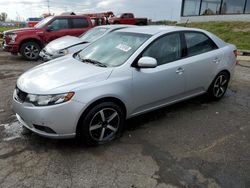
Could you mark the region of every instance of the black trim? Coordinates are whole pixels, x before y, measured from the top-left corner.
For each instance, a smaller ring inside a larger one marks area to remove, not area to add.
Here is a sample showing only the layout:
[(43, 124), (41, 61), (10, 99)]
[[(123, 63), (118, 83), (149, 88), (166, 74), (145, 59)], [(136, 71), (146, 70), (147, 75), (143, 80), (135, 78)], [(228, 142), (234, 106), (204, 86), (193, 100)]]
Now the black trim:
[(201, 11), (202, 5), (203, 0), (200, 0), (199, 13), (199, 15), (201, 15)]
[(78, 43), (67, 47), (61, 50), (64, 50), (72, 47), (77, 46), (81, 44), (85, 44), (90, 42), (80, 42), (82, 43)]

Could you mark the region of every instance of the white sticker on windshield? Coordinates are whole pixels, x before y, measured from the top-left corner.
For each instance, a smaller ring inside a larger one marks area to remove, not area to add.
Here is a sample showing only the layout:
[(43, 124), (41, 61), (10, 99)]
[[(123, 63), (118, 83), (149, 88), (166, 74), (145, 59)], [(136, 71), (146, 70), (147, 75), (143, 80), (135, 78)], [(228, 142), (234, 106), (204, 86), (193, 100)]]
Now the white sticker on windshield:
[(116, 46), (116, 48), (121, 50), (125, 52), (127, 52), (131, 50), (132, 48), (131, 47), (126, 45), (127, 44), (120, 44)]

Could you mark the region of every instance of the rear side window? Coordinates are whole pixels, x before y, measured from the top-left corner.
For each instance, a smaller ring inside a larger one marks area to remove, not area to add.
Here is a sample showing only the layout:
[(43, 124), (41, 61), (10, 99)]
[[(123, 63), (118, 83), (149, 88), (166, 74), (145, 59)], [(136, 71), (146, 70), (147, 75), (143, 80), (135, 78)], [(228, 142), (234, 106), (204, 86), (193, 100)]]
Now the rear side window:
[(71, 19), (72, 21), (72, 28), (85, 28), (89, 27), (89, 24), (87, 19), (85, 18), (75, 18)]
[(188, 56), (192, 56), (208, 52), (218, 48), (216, 45), (209, 37), (202, 33), (196, 32), (188, 32), (184, 34), (185, 36), (186, 41), (187, 45), (187, 54)]
[(181, 58), (181, 43), (180, 34), (178, 33), (173, 33), (175, 34), (170, 34), (160, 38), (153, 42), (146, 50), (142, 55), (144, 57), (146, 56), (155, 58), (157, 61), (158, 65), (162, 65), (168, 63), (178, 60)]

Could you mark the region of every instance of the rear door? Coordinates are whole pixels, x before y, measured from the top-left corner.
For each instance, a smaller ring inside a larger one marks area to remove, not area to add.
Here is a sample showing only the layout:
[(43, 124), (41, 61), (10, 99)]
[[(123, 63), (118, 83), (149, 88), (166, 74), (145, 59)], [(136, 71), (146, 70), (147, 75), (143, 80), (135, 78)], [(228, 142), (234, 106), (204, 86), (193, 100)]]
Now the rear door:
[(195, 94), (200, 93), (206, 91), (214, 78), (219, 65), (222, 60), (224, 55), (223, 50), (218, 48), (216, 44), (205, 34), (201, 32), (191, 31), (183, 32), (183, 33), (186, 44), (187, 49), (186, 60), (187, 66), (186, 64), (187, 84), (187, 91), (190, 94)]
[(91, 24), (87, 18), (83, 17), (79, 17), (75, 18), (71, 18), (69, 19), (70, 23), (70, 28), (67, 32), (67, 35), (76, 36), (78, 36), (84, 33), (91, 28)]
[(55, 19), (47, 26), (50, 27), (50, 30), (47, 30), (45, 36), (46, 43), (48, 43), (53, 40), (63, 36), (67, 35), (67, 32), (69, 28), (69, 22), (67, 18), (57, 18)]

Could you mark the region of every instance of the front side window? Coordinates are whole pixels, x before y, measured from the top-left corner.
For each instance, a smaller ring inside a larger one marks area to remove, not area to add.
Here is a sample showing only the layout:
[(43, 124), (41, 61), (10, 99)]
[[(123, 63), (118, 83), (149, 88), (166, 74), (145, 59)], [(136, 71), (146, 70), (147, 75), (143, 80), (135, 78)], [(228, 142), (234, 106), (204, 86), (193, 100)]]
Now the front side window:
[(184, 34), (185, 36), (187, 46), (187, 50), (188, 56), (192, 56), (204, 53), (211, 51), (215, 49), (217, 49), (217, 47), (213, 41), (208, 37), (205, 34), (197, 32), (188, 32)]
[(221, 12), (223, 13), (221, 14), (239, 14), (243, 13), (245, 4), (245, 0), (223, 0), (222, 8)]
[(54, 31), (55, 30), (68, 29), (69, 28), (68, 19), (57, 19), (55, 20), (50, 24)]
[(170, 34), (166, 36), (162, 37), (158, 39), (154, 42), (152, 44), (142, 55), (143, 57), (146, 56), (155, 58), (157, 61), (158, 65), (162, 65), (167, 63), (175, 61), (181, 58), (181, 41), (179, 33), (173, 33), (175, 34)]
[(203, 0), (202, 2), (201, 11), (201, 15), (211, 15), (220, 14), (220, 12), (221, 0)]
[(85, 28), (89, 27), (89, 24), (87, 19), (85, 18), (73, 18), (72, 21), (72, 28)]
[(151, 37), (151, 35), (135, 33), (118, 32), (114, 32), (107, 35), (96, 41), (89, 46), (78, 54), (79, 55), (75, 57), (81, 58), (79, 60), (89, 59), (100, 62), (105, 65), (109, 67), (114, 67), (119, 66), (126, 62), (129, 57), (146, 41)]
[(183, 6), (184, 4), (183, 11), (183, 16), (192, 16), (199, 15), (200, 6), (201, 0), (185, 0)]

